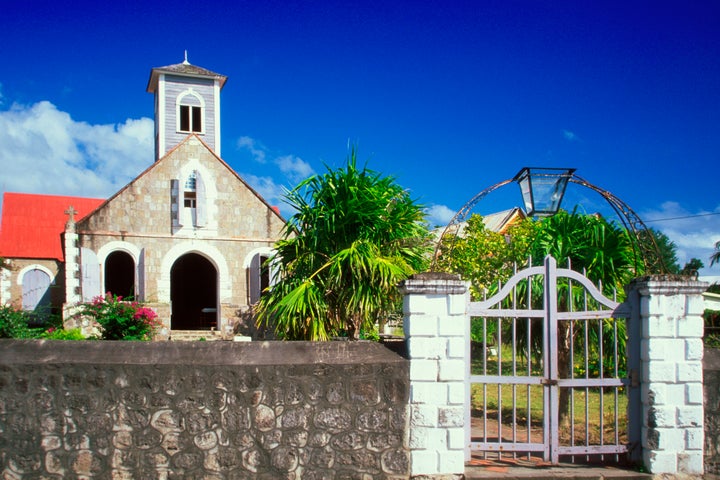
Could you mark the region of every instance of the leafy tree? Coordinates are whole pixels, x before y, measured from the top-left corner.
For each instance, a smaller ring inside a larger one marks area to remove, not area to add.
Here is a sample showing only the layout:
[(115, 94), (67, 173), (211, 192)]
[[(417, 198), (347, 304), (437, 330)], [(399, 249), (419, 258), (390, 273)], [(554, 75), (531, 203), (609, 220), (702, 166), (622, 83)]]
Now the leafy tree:
[[(657, 250), (659, 257), (658, 259), (649, 259), (648, 263), (652, 266), (657, 266), (657, 271), (648, 271), (643, 273), (668, 273), (677, 274), (681, 271), (678, 263), (677, 252), (677, 247), (668, 236), (658, 230), (651, 228), (644, 232), (640, 232), (638, 241), (643, 242), (653, 241), (654, 246), (644, 249), (645, 253), (649, 253)], [(646, 239), (646, 232), (652, 235), (652, 239)], [(664, 272), (659, 271), (664, 266)]]
[(398, 297), (396, 286), (397, 282), (426, 267), (429, 250), (428, 235), (422, 208), (394, 180), (366, 168), (357, 168), (356, 150), (352, 148), (345, 167), (310, 177), (286, 194), (286, 202), (297, 211), (286, 224), (282, 239), (275, 244), (276, 252), (269, 262), (278, 269), (277, 282), (261, 298), (257, 309), (258, 322), (273, 328), (280, 338), (294, 340), (327, 340), (335, 336), (346, 335), (351, 339), (359, 339), (362, 330), (371, 330), (376, 322), (396, 308)]
[(623, 288), (636, 274), (636, 254), (633, 249), (629, 235), (625, 230), (597, 215), (586, 215), (561, 211), (557, 214), (543, 219), (531, 245), (531, 252), (534, 258), (543, 258), (550, 254), (560, 262), (569, 261), (572, 269), (583, 273), (596, 284), (602, 284), (607, 294), (616, 290), (621, 293)]
[(530, 220), (522, 221), (510, 227), (506, 236), (486, 228), (482, 215), (472, 214), (463, 226), (461, 234), (447, 233), (440, 241), (440, 254), (437, 260), (437, 268), (441, 271), (460, 274), (466, 280), (470, 281), (471, 298), (475, 301), (482, 299), (484, 295), (495, 290), (499, 282), (503, 283), (512, 276), (515, 266), (524, 264), (527, 260), (530, 244), (538, 225)]
[(691, 260), (685, 264), (683, 268), (680, 272), (680, 274), (690, 276), (698, 276), (698, 271), (704, 267), (703, 262), (699, 259), (695, 258), (691, 258)]

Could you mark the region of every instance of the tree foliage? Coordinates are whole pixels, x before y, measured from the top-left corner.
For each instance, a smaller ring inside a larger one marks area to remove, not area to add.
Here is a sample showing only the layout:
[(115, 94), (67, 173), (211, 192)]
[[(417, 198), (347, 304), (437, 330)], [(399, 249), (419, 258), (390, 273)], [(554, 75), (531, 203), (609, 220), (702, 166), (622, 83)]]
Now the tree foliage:
[(437, 268), (441, 271), (459, 274), (470, 283), (471, 298), (477, 301), (489, 292), (494, 291), (499, 283), (503, 283), (511, 277), (516, 266), (526, 263), (530, 250), (530, 245), (537, 229), (537, 224), (528, 220), (522, 221), (510, 227), (507, 234), (501, 234), (486, 228), (482, 215), (474, 214), (469, 217), (460, 234), (448, 233), (441, 239), (440, 254), (437, 260)]
[(276, 282), (261, 298), (257, 308), (258, 322), (273, 328), (280, 338), (300, 340), (326, 340), (336, 336), (346, 335), (352, 339), (359, 338), (361, 330), (370, 330), (381, 317), (396, 308), (398, 300), (397, 282), (426, 267), (429, 245), (423, 210), (395, 180), (366, 168), (358, 168), (356, 151), (353, 147), (344, 167), (308, 178), (286, 194), (285, 200), (296, 212), (287, 223), (281, 240), (275, 244), (276, 254), (268, 261), (277, 272)]
[(710, 260), (710, 266), (712, 266), (716, 263), (720, 263), (720, 241), (717, 241), (714, 246), (715, 250), (711, 255)]
[(698, 271), (704, 267), (703, 263), (700, 259), (696, 258), (691, 258), (684, 266), (680, 273), (680, 274), (695, 277), (698, 275)]

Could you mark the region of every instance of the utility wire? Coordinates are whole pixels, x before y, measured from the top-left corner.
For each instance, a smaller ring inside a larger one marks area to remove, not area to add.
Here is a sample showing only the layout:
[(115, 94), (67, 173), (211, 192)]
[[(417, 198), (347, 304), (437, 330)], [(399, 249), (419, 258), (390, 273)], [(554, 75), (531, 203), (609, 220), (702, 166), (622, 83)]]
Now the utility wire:
[(684, 216), (675, 217), (658, 219), (650, 220), (644, 220), (644, 223), (649, 223), (667, 221), (685, 219), (701, 217), (717, 215), (720, 215), (720, 212), (714, 212), (712, 213), (700, 214)]

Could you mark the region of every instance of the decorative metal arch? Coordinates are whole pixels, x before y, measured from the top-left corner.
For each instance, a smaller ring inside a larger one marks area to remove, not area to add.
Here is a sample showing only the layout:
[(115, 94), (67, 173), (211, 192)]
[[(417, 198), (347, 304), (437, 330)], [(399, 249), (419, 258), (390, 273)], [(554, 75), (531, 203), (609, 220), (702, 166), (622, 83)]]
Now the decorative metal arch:
[[(626, 203), (610, 192), (599, 187), (572, 173), (568, 181), (590, 189), (599, 194), (609, 204), (620, 220), (624, 228), (631, 233), (630, 238), (636, 261), (636, 268), (638, 256), (641, 259), (646, 273), (668, 273), (659, 248), (651, 231), (640, 218)], [(455, 239), (461, 227), (475, 206), (486, 196), (497, 189), (515, 181), (516, 177), (495, 184), (479, 192), (456, 213), (443, 231), (436, 244), (433, 258), (432, 269), (436, 266), (441, 250), (442, 239), (451, 233)], [(454, 240), (450, 245), (450, 253), (454, 247)]]

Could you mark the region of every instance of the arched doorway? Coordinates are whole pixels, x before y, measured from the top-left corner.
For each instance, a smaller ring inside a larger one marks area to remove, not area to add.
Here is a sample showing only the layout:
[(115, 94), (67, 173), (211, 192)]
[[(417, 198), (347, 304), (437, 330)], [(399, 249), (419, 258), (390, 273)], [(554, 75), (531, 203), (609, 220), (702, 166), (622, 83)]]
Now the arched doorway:
[(124, 298), (135, 298), (135, 263), (131, 255), (124, 251), (113, 251), (108, 255), (105, 261), (104, 278), (105, 291)]
[(206, 258), (196, 253), (190, 253), (177, 258), (171, 269), (171, 302), (172, 306), (171, 319), (171, 330), (192, 330), (209, 329), (217, 326), (217, 271), (213, 264)]

